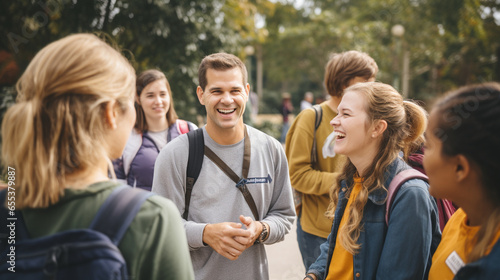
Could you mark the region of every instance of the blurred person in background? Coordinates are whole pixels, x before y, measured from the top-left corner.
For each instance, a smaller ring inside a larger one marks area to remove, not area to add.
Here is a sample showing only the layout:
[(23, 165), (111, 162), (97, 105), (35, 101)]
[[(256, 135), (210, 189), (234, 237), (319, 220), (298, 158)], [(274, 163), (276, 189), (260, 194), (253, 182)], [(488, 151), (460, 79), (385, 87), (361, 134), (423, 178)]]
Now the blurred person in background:
[(312, 92), (306, 92), (304, 95), (304, 99), (301, 101), (300, 106), (300, 110), (302, 111), (308, 108), (312, 107), (312, 103), (314, 99), (314, 96)]
[(118, 179), (131, 186), (151, 191), (155, 161), (160, 151), (166, 144), (180, 135), (197, 128), (196, 124), (179, 119), (174, 108), (172, 93), (168, 80), (162, 72), (154, 69), (143, 71), (137, 78), (136, 87), (136, 107), (137, 119), (133, 130), (121, 157), (113, 162), (116, 176)]
[(282, 95), (282, 100), (281, 107), (280, 111), (282, 115), (282, 129), (280, 141), (283, 145), (285, 143), (286, 137), (287, 134), (290, 127), (289, 116), (293, 111), (294, 107), (291, 101), (291, 97), (290, 93), (286, 92), (285, 91)]

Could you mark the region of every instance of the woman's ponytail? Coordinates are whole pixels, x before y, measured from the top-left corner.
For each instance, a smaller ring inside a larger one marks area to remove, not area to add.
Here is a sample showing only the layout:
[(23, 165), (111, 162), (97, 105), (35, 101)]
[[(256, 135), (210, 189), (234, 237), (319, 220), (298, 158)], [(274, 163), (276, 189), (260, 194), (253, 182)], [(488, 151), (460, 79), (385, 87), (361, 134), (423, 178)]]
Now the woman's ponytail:
[[(57, 184), (53, 182), (59, 181), (55, 169), (51, 163), (52, 159), (48, 157), (43, 144), (41, 134), (43, 129), (40, 114), (40, 103), (38, 99), (33, 99), (28, 101), (22, 101), (13, 105), (5, 114), (2, 124), (2, 149), (3, 161), (10, 167), (15, 169), (16, 204), (16, 208), (23, 208), (28, 204), (33, 207), (41, 207), (50, 203), (58, 200), (59, 195), (59, 191), (54, 189)], [(21, 186), (42, 186), (39, 191), (33, 191), (26, 187)], [(40, 191), (46, 189), (48, 191)]]
[(2, 156), (4, 166), (15, 168), (16, 208), (42, 208), (58, 202), (66, 187), (67, 176), (79, 172), (83, 172), (94, 166), (103, 158), (108, 158), (107, 144), (104, 139), (108, 129), (104, 118), (106, 105), (110, 102), (116, 102), (122, 111), (127, 108), (126, 104), (132, 100), (135, 89), (135, 72), (127, 60), (116, 50), (94, 35), (88, 34), (74, 34), (52, 43), (44, 48), (34, 57), (16, 85), (18, 94), (17, 103), (7, 110), (2, 123)]
[(403, 104), (406, 116), (406, 121), (407, 135), (403, 140), (403, 152), (406, 159), (411, 153), (412, 153), (418, 150), (423, 144), (425, 140), (424, 135), (427, 125), (427, 112), (420, 106), (413, 102), (409, 101), (403, 101)]

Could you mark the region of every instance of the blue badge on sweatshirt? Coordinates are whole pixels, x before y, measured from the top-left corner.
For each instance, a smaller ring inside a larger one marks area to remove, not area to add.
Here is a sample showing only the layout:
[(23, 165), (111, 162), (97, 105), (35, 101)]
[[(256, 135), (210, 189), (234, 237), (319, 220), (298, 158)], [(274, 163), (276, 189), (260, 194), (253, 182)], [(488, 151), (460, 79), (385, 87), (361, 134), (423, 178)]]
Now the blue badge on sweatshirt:
[(256, 177), (244, 179), (242, 179), (238, 182), (236, 186), (238, 187), (247, 184), (254, 184), (271, 183), (272, 181), (272, 179), (269, 173), (267, 177)]

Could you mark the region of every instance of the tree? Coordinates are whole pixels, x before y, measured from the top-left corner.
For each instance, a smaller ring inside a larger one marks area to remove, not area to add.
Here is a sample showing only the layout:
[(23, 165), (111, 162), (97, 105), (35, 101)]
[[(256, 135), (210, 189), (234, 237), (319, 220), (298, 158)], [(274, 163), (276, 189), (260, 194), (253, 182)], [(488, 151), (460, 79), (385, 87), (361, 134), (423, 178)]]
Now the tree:
[(97, 0), (91, 1), (75, 0), (71, 1), (61, 0), (37, 1), (21, 0), (10, 2), (2, 1), (0, 15), (0, 29), (2, 36), (0, 42), (0, 50), (6, 50), (13, 54), (18, 65), (23, 70), (37, 51), (49, 43), (72, 33), (83, 32), (95, 32), (109, 36), (124, 52), (138, 72), (151, 68), (158, 68), (165, 73), (171, 85), (177, 111), (183, 117), (194, 121), (200, 106), (195, 97), (195, 91), (197, 84), (197, 68), (202, 58), (210, 53), (222, 51), (237, 53), (242, 38), (228, 23), (222, 12), (224, 5), (223, 0), (203, 1), (191, 1), (173, 0), (167, 1)]
[[(266, 15), (266, 26), (270, 35), (264, 47), (266, 66), (266, 88), (268, 92), (277, 92), (285, 89), (292, 92), (293, 98), (297, 103), (305, 90), (322, 91), (322, 75), (329, 53), (349, 50), (353, 49), (366, 52), (376, 60), (380, 69), (377, 80), (393, 85), (397, 76), (402, 76), (405, 53), (409, 63), (410, 88), (408, 93), (411, 98), (427, 100), (454, 87), (468, 83), (476, 83), (500, 78), (500, 61), (499, 26), (500, 2), (491, 0), (415, 0), (409, 1), (389, 0), (385, 1), (369, 0), (309, 0), (297, 11), (293, 11), (293, 5), (289, 2), (277, 4), (275, 13)], [(391, 28), (398, 24), (404, 26), (405, 31), (403, 36), (399, 38), (391, 35)]]

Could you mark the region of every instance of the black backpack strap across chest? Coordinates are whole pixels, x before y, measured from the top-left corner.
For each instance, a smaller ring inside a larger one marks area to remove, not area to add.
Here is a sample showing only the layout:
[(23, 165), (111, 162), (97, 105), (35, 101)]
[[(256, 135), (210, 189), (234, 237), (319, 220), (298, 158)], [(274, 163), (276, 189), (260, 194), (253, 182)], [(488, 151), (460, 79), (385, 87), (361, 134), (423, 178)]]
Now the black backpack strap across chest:
[(251, 147), (250, 140), (247, 133), (246, 127), (245, 126), (244, 143), (244, 152), (242, 170), (242, 178), (239, 178), (233, 170), (209, 148), (205, 146), (205, 155), (209, 158), (232, 180), (236, 183), (236, 187), (241, 191), (254, 216), (256, 221), (260, 220), (257, 208), (254, 200), (246, 184), (248, 176), (251, 154)]
[(188, 163), (186, 173), (186, 180), (185, 203), (185, 208), (182, 216), (186, 221), (188, 216), (189, 210), (190, 200), (194, 184), (197, 180), (202, 166), (204, 154), (204, 144), (203, 129), (200, 128), (195, 130), (190, 131), (187, 135), (189, 143), (189, 150)]
[(254, 200), (246, 185), (246, 180), (248, 176), (251, 155), (250, 153), (251, 149), (250, 140), (245, 126), (244, 151), (242, 174), (243, 178), (239, 178), (213, 151), (204, 145), (203, 130), (199, 129), (187, 133), (189, 144), (189, 152), (188, 163), (186, 175), (185, 209), (182, 217), (187, 220), (189, 210), (190, 200), (194, 184), (196, 181), (199, 175), (203, 161), (203, 156), (205, 155), (209, 158), (230, 178), (236, 183), (236, 187), (241, 191), (254, 216), (256, 221), (260, 220), (256, 205)]

